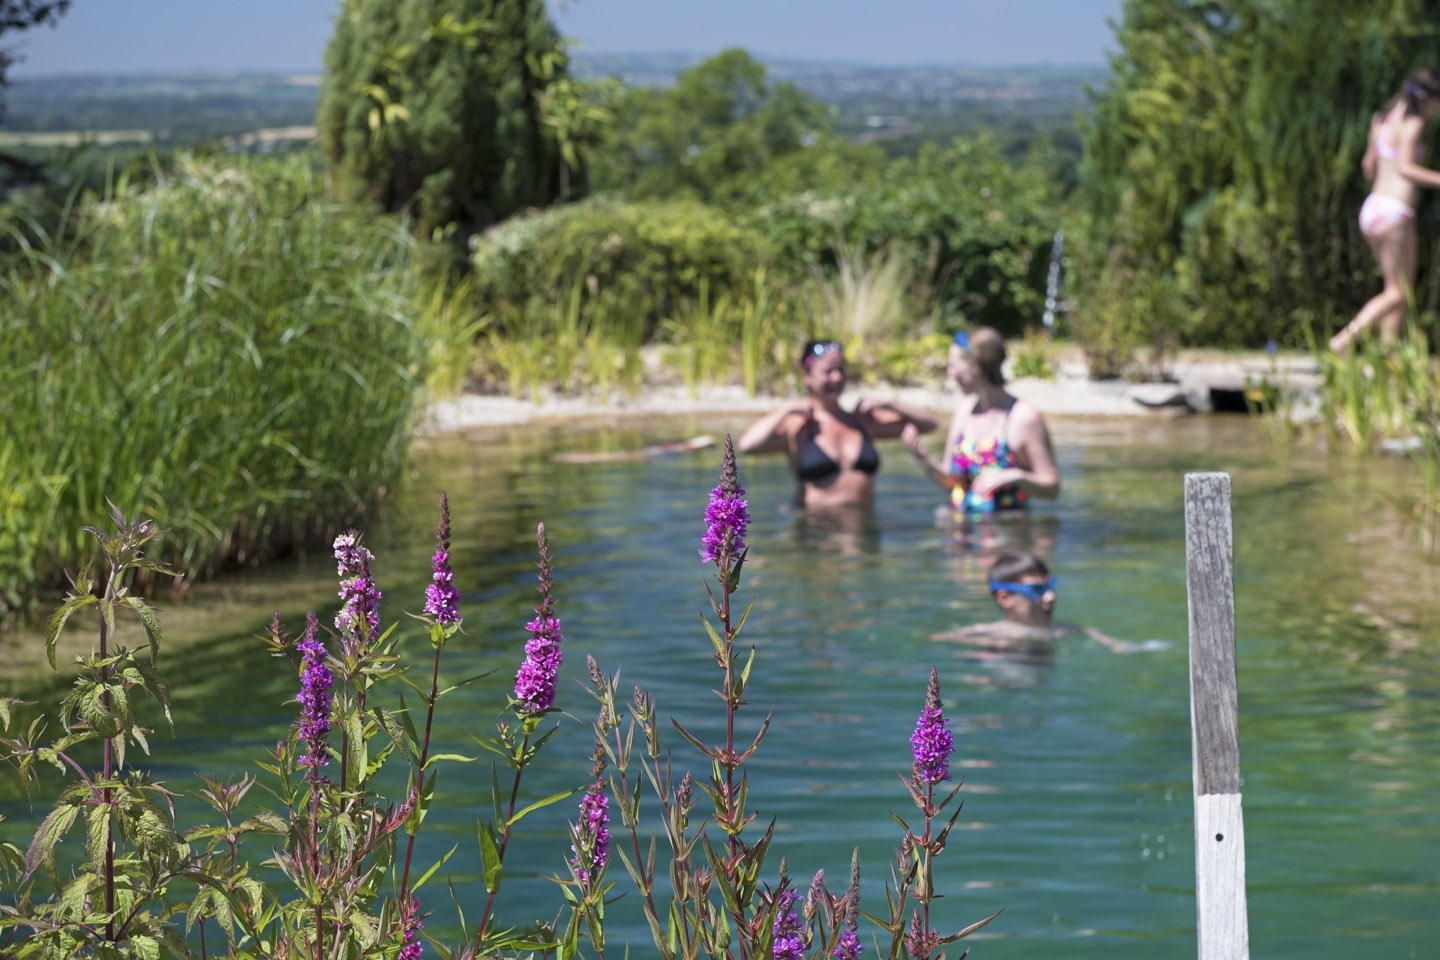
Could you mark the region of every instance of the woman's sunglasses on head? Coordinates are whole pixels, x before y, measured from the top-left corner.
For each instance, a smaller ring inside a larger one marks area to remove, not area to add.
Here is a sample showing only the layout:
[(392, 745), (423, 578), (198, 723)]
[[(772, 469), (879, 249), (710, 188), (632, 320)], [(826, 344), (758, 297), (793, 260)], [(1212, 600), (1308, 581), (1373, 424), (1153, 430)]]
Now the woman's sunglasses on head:
[(840, 353), (842, 349), (841, 344), (834, 340), (825, 340), (812, 342), (808, 347), (802, 359), (802, 365), (808, 366), (820, 357), (828, 353)]

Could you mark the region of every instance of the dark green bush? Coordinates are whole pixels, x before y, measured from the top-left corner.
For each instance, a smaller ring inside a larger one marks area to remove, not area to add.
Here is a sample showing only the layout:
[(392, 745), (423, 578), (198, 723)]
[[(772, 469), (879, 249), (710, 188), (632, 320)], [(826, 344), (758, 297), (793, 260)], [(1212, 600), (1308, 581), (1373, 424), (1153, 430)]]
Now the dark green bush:
[(1006, 160), (993, 137), (981, 136), (923, 148), (917, 157), (897, 159), (881, 167), (860, 150), (829, 160), (816, 159), (814, 169), (824, 174), (811, 189), (796, 193), (789, 166), (778, 168), (772, 180), (761, 179), (755, 190), (753, 222), (766, 236), (780, 262), (831, 267), (844, 249), (874, 250), (897, 245), (909, 251), (914, 263), (914, 275), (937, 316), (966, 318), (1014, 334), (1041, 315), (1049, 250), (1060, 221), (1044, 156), (1037, 156), (1017, 169)]
[(474, 239), (474, 275), (480, 302), (495, 304), (503, 316), (506, 307), (522, 308), (536, 300), (558, 304), (578, 282), (610, 309), (642, 313), (646, 319), (646, 336), (652, 338), (660, 321), (675, 314), (683, 305), (700, 301), (703, 282), (709, 298), (748, 294), (754, 286), (756, 269), (770, 259), (770, 247), (759, 229), (718, 209), (687, 200), (633, 204), (603, 198), (515, 217)]

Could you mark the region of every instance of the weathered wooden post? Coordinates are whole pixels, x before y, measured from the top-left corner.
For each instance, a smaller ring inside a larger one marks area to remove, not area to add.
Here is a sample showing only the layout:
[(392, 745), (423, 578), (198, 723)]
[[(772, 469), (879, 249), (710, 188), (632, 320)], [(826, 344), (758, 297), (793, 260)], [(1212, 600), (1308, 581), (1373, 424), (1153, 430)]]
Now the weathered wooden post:
[(1221, 472), (1185, 475), (1185, 502), (1196, 859), (1198, 960), (1249, 960), (1243, 821), (1238, 754), (1238, 717), (1230, 476)]

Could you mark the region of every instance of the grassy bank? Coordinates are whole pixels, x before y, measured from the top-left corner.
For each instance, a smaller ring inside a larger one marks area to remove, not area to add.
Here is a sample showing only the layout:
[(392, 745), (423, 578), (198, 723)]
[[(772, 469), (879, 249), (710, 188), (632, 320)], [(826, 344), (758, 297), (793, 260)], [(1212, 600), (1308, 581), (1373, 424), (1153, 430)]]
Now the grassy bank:
[(106, 516), (106, 498), (128, 513), (163, 517), (170, 530), (166, 559), (195, 577), (232, 563), (243, 564), (318, 538), (361, 517), (383, 497), (403, 463), (429, 342), (421, 327), (446, 305), (421, 280), (415, 243), (396, 222), (330, 205), (307, 156), (247, 163), (180, 161), (173, 175), (143, 192), (123, 185), (81, 204), (48, 231), (34, 223), (12, 222), (0, 271), (0, 351), (9, 366), (0, 393), (0, 615), (11, 618), (88, 552), (80, 526)]

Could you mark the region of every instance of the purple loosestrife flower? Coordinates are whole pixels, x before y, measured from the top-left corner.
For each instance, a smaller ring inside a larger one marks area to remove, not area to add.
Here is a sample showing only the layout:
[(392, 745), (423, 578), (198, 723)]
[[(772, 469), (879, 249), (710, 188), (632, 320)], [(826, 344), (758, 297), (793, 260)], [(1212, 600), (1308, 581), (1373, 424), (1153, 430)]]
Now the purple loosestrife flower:
[(444, 625), (454, 624), (460, 622), (459, 603), (459, 593), (454, 584), (454, 578), (449, 559), (450, 541), (450, 519), (447, 495), (442, 491), (440, 499), (440, 520), (437, 532), (438, 547), (432, 558), (432, 583), (427, 586), (424, 612), (434, 617), (437, 623)]
[(517, 673), (514, 695), (518, 711), (523, 717), (537, 717), (552, 707), (555, 699), (556, 680), (563, 658), (560, 646), (563, 639), (560, 620), (553, 615), (554, 602), (548, 542), (544, 525), (540, 524), (536, 530), (540, 559), (539, 589), (542, 595), (542, 602), (536, 610), (536, 617), (525, 625), (531, 636), (525, 647), (525, 658)]
[(419, 931), (423, 925), (419, 909), (419, 900), (412, 899), (403, 921), (404, 934), (402, 947), (397, 954), (396, 960), (421, 960), (423, 953), (423, 948), (419, 940)]
[[(360, 535), (354, 531), (336, 537), (334, 544), (334, 556), (338, 564), (340, 583), (339, 595), (344, 603), (335, 620), (335, 626), (342, 634), (354, 638), (373, 639), (378, 631), (379, 619), (378, 606), (382, 596), (371, 575), (370, 566), (373, 555), (360, 544)], [(362, 634), (361, 622), (366, 625)]]
[(949, 760), (954, 750), (953, 734), (945, 728), (949, 721), (943, 716), (937, 671), (932, 667), (928, 685), (925, 706), (918, 718), (915, 731), (910, 740), (913, 753), (915, 778), (918, 783), (933, 784), (949, 778), (948, 770)]
[(318, 619), (312, 610), (307, 616), (306, 628), (297, 648), (303, 655), (298, 698), (301, 705), (300, 736), (305, 745), (305, 752), (299, 759), (299, 764), (307, 768), (306, 779), (313, 783), (319, 780), (319, 768), (329, 762), (326, 752), (328, 735), (330, 730), (330, 706), (333, 677), (325, 662), (326, 652), (318, 637)]
[(610, 839), (608, 807), (608, 800), (602, 781), (596, 780), (586, 792), (579, 805), (580, 819), (572, 828), (574, 839), (571, 850), (577, 855), (571, 860), (575, 867), (577, 878), (583, 883), (589, 883), (592, 877), (605, 867), (608, 861)]
[(834, 960), (858, 960), (863, 948), (856, 930), (847, 928), (841, 935), (833, 953)]
[(772, 930), (773, 934), (773, 960), (804, 960), (805, 946), (799, 918), (792, 907), (798, 896), (793, 889), (786, 888), (780, 894), (778, 900), (778, 909)]
[(706, 531), (702, 539), (701, 562), (714, 562), (723, 570), (728, 570), (733, 559), (746, 550), (745, 534), (750, 521), (744, 489), (740, 486), (732, 439), (727, 433), (719, 485), (712, 490), (705, 514)]

